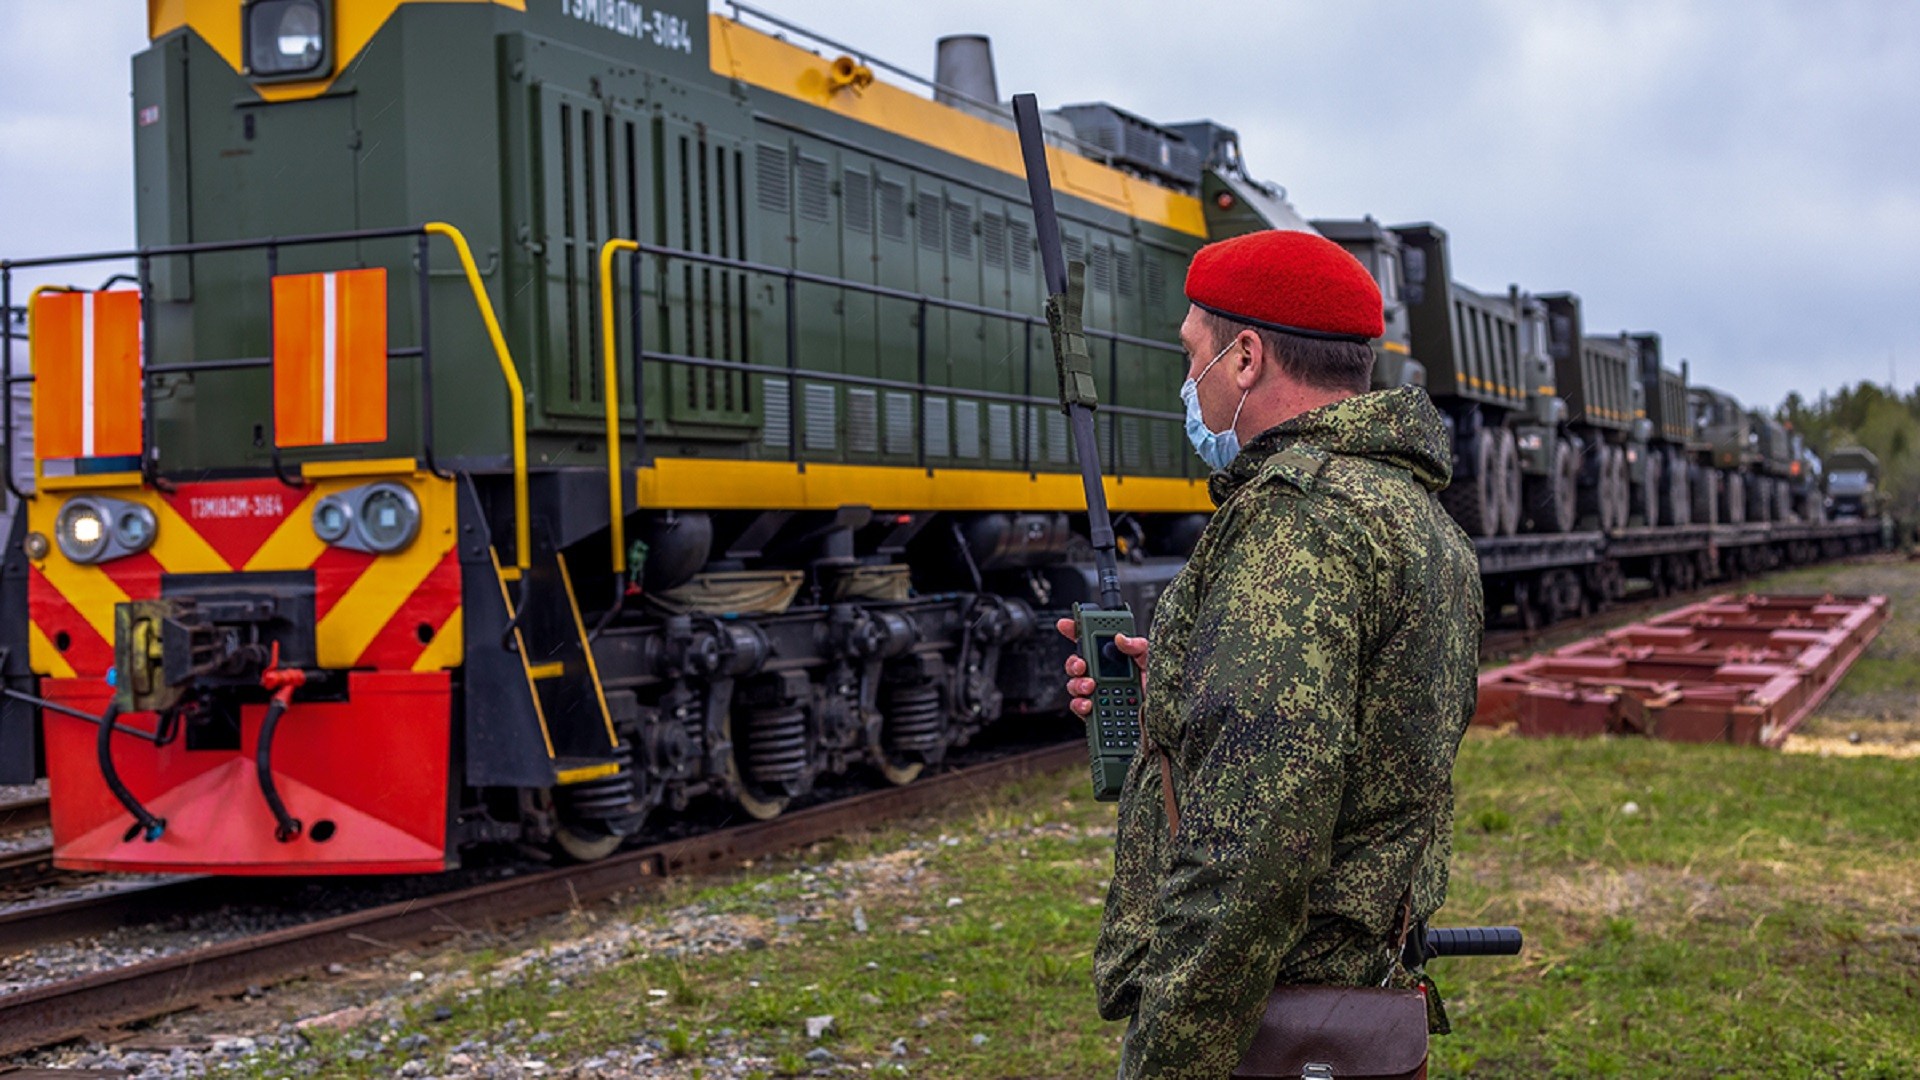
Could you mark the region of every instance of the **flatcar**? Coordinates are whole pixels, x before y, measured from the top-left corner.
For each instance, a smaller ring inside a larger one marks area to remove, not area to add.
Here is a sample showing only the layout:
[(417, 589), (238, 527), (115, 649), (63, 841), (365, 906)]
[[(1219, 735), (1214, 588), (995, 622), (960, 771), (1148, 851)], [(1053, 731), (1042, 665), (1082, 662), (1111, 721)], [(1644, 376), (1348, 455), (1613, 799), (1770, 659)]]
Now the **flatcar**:
[[(440, 872), (476, 843), (535, 843), (583, 860), (606, 855), (651, 820), (704, 800), (768, 818), (843, 773), (905, 784), (995, 723), (1064, 706), (1052, 614), (1093, 593), (1073, 466), (1038, 312), (1041, 286), (1018, 152), (981, 39), (949, 39), (931, 84), (748, 7), (616, 0), (149, 0), (151, 47), (133, 60), (138, 245), (126, 251), (0, 261), (0, 303), (28, 302), (31, 373), (7, 376), (33, 389), (32, 459), (6, 478), (19, 499), (0, 580), (0, 779), (49, 776), (57, 865), (95, 871), (336, 874)], [(1212, 506), (1174, 405), (1186, 364), (1176, 341), (1186, 261), (1210, 237), (1304, 223), (1278, 188), (1251, 178), (1232, 130), (1210, 122), (1166, 126), (1095, 103), (1050, 117), (1067, 253), (1087, 264), (1089, 335), (1103, 367), (1100, 445), (1129, 599), (1144, 613), (1190, 549)], [(1497, 599), (1530, 618), (1607, 600), (1628, 575), (1662, 578), (1668, 558), (1721, 574), (1720, 551), (1786, 551), (1781, 534), (1618, 537), (1627, 530), (1489, 537), (1481, 551)], [(118, 287), (14, 292), (16, 281), (125, 261), (136, 271)], [(8, 453), (24, 443), (7, 413)]]

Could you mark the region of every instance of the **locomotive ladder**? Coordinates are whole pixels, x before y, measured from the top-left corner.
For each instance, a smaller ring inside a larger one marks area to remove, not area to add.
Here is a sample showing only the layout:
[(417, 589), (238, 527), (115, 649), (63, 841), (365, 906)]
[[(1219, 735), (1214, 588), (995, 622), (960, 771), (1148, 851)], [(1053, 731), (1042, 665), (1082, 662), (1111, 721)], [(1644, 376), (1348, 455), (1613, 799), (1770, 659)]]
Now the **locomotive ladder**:
[[(530, 716), (537, 722), (551, 774), (545, 786), (564, 787), (609, 777), (621, 770), (620, 746), (566, 560), (538, 533), (525, 571), (502, 562), (498, 548), (487, 546), (493, 588), (472, 590), (487, 595), (486, 610), (469, 613), (470, 659), (493, 669), (493, 677), (474, 682), (468, 693), (502, 695), (491, 705)], [(479, 661), (478, 654), (495, 650), (501, 654)]]

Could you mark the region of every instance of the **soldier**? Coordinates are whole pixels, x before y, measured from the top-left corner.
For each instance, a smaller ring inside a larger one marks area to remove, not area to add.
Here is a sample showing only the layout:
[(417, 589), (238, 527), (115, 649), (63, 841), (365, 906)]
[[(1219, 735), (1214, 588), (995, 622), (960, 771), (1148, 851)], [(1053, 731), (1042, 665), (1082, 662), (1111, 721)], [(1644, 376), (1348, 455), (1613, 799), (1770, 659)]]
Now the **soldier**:
[[(1424, 986), (1435, 1031), (1445, 1027), (1430, 981), (1390, 959), (1402, 900), (1412, 884), (1412, 916), (1422, 922), (1443, 903), (1451, 847), (1453, 758), (1474, 708), (1483, 598), (1474, 548), (1434, 497), (1450, 480), (1450, 437), (1439, 413), (1418, 387), (1368, 392), (1373, 338), (1382, 332), (1382, 299), (1370, 274), (1346, 251), (1311, 233), (1266, 231), (1208, 245), (1194, 257), (1185, 286), (1191, 306), (1180, 333), (1191, 363), (1182, 394), (1194, 449), (1214, 468), (1209, 491), (1217, 508), (1186, 566), (1159, 600), (1148, 639), (1120, 639), (1143, 670), (1145, 748), (1134, 759), (1119, 802), (1115, 868), (1093, 961), (1100, 1015), (1130, 1021), (1122, 1052), (1122, 1077), (1226, 1077), (1245, 1052), (1275, 985)], [(1093, 685), (1077, 655), (1067, 663), (1073, 711), (1088, 716)]]

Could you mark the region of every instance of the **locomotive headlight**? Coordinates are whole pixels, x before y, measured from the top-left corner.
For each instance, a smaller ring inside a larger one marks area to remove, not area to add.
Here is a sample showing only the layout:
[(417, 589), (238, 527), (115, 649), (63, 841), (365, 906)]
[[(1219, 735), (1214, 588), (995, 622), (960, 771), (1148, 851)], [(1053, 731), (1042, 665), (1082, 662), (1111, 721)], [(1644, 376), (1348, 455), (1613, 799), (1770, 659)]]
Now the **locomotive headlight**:
[(70, 560), (77, 563), (93, 563), (105, 554), (108, 539), (106, 520), (99, 506), (87, 499), (74, 499), (62, 508), (56, 520), (55, 537), (61, 552)]
[(281, 80), (304, 77), (317, 77), (325, 73), (328, 60), (329, 31), (328, 7), (324, 0), (253, 0), (246, 8), (244, 21), (247, 75), (259, 80)]
[(313, 510), (312, 523), (316, 536), (326, 543), (337, 544), (348, 536), (353, 524), (353, 517), (349, 502), (336, 494), (320, 500)]
[(410, 490), (397, 484), (381, 483), (367, 488), (358, 501), (357, 525), (360, 537), (372, 551), (385, 554), (401, 550), (413, 541), (419, 530), (421, 514), (418, 501)]

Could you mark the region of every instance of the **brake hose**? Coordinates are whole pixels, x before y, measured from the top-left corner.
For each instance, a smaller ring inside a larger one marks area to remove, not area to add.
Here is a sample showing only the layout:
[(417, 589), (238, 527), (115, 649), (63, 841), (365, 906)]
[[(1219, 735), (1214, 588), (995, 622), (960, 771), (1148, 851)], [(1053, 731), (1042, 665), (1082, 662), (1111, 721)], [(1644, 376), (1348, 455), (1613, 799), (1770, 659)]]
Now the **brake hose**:
[(116, 799), (136, 820), (136, 824), (129, 828), (123, 840), (130, 841), (139, 836), (146, 842), (154, 842), (163, 835), (166, 827), (165, 819), (154, 817), (133, 795), (118, 776), (111, 754), (111, 740), (121, 708), (116, 701), (109, 704), (107, 710), (97, 721), (96, 756), (103, 777), (110, 791)]

